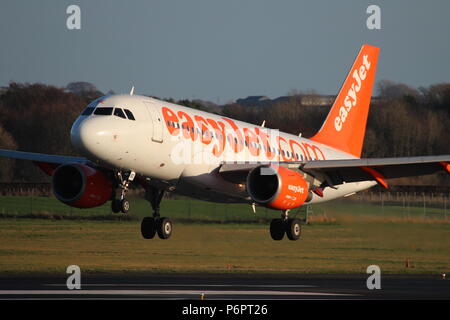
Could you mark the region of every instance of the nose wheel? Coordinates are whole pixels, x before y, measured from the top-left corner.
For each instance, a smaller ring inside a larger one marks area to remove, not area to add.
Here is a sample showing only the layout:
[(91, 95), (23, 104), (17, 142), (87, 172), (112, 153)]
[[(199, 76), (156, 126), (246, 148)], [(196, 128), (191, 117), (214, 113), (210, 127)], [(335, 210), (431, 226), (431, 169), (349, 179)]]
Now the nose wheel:
[(118, 213), (120, 212), (124, 213), (128, 213), (128, 212), (130, 208), (130, 203), (127, 199), (123, 198), (124, 199), (117, 199), (113, 200), (111, 204), (112, 210), (114, 213)]

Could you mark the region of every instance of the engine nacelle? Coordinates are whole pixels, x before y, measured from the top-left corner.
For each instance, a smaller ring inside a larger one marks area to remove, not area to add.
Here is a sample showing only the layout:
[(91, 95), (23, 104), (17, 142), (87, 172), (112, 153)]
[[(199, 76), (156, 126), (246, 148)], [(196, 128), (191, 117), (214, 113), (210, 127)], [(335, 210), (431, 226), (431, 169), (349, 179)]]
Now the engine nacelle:
[(102, 205), (107, 201), (111, 199), (113, 190), (113, 182), (104, 172), (82, 164), (65, 164), (58, 167), (54, 172), (52, 176), (52, 184), (53, 192), (57, 199), (70, 206), (80, 208), (90, 208)]
[(312, 196), (308, 188), (308, 184), (300, 173), (289, 169), (271, 165), (273, 166), (262, 166), (254, 168), (247, 176), (247, 190), (252, 200), (261, 205), (274, 209), (285, 210), (295, 208), (310, 200)]

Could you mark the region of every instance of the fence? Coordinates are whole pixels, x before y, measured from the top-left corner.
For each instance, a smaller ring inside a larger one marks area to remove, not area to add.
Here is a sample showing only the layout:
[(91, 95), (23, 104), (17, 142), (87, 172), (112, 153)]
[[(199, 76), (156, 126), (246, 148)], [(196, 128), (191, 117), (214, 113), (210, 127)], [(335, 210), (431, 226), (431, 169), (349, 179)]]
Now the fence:
[[(448, 195), (436, 194), (424, 195), (384, 193), (373, 192), (357, 194), (353, 196), (324, 203), (306, 206), (291, 211), (290, 215), (304, 219), (307, 210), (310, 217), (326, 216), (331, 217), (337, 217), (342, 214), (360, 217), (367, 216), (411, 218), (442, 219), (448, 219), (448, 206), (449, 200)], [(0, 198), (0, 217), (35, 217), (69, 219), (101, 219), (138, 220), (145, 216), (151, 215), (152, 211), (148, 202), (141, 198), (130, 198), (131, 206), (130, 212), (126, 215), (120, 214), (112, 214), (109, 202), (102, 206), (89, 209), (78, 209), (63, 204), (53, 197), (4, 196)], [(280, 212), (263, 207), (256, 207), (255, 214), (249, 204), (220, 204), (185, 198), (183, 199), (164, 199), (161, 205), (161, 214), (180, 221), (217, 222), (225, 223), (238, 222), (267, 222), (274, 218), (279, 216)]]
[(429, 192), (387, 191), (364, 191), (342, 199), (335, 200), (334, 203), (344, 203), (362, 206), (371, 206), (371, 212), (375, 214), (388, 215), (395, 215), (405, 217), (416, 217), (420, 216), (427, 217), (435, 217), (445, 219), (450, 212), (448, 207), (450, 203), (449, 193), (433, 192)]

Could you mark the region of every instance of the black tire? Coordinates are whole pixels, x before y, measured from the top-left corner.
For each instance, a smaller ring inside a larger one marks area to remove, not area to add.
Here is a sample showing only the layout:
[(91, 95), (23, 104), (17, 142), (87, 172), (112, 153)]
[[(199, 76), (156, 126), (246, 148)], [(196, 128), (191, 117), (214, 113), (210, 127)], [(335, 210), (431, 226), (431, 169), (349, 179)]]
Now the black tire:
[(286, 234), (289, 239), (294, 241), (299, 239), (301, 235), (301, 225), (300, 220), (296, 219), (288, 219), (287, 223), (286, 224)]
[(124, 199), (120, 200), (120, 210), (122, 213), (126, 213), (128, 212), (130, 208), (130, 204), (128, 200), (127, 199)]
[(173, 230), (173, 226), (171, 220), (167, 218), (163, 217), (161, 218), (160, 218), (157, 224), (157, 228), (158, 236), (162, 239), (166, 239), (170, 238), (171, 235)]
[(283, 239), (285, 233), (285, 229), (284, 222), (282, 219), (274, 219), (271, 221), (270, 228), (270, 236), (271, 234), (272, 239), (278, 241)]
[(113, 201), (112, 199), (111, 205), (111, 209), (113, 213), (117, 213), (121, 212), (120, 204), (120, 200), (118, 200), (114, 199)]
[(153, 239), (156, 233), (156, 226), (155, 219), (151, 217), (146, 217), (142, 220), (141, 225), (141, 232), (142, 236), (146, 239)]

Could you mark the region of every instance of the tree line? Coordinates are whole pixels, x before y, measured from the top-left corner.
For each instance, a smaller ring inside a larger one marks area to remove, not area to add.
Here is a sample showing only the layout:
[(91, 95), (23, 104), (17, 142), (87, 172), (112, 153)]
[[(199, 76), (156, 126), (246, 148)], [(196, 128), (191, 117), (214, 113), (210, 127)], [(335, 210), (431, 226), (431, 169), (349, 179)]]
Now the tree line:
[[(450, 138), (449, 120), (450, 112), (450, 83), (441, 83), (419, 88), (415, 88), (399, 83), (383, 80), (378, 83), (371, 104), (362, 157), (390, 157), (450, 154), (449, 142)], [(83, 86), (84, 90), (69, 90), (43, 84), (11, 83), (0, 95), (0, 148), (34, 152), (68, 155), (77, 155), (70, 143), (70, 129), (72, 124), (89, 102), (104, 95), (93, 86)], [(220, 106), (213, 106), (198, 101), (166, 99), (166, 100), (190, 107), (222, 115), (258, 125), (266, 120), (266, 127), (277, 129), (297, 135), (301, 132), (304, 137), (310, 137), (318, 130), (328, 114), (330, 106), (303, 105), (304, 96), (317, 94), (313, 92), (302, 93), (295, 90), (287, 99), (275, 100), (271, 103), (253, 106), (231, 103)], [(25, 161), (0, 159), (0, 182), (19, 181), (41, 182), (49, 180), (36, 167)], [(448, 179), (438, 175), (431, 183), (447, 183)]]

